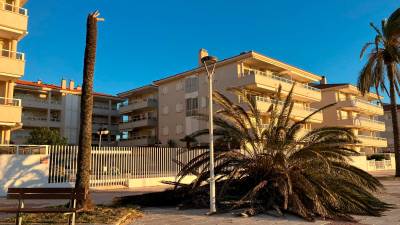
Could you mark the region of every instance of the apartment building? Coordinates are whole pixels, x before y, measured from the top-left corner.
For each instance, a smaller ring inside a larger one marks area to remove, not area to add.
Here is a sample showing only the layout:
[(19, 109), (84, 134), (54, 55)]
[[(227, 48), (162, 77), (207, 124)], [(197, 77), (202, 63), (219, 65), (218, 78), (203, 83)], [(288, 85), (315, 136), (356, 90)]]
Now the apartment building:
[[(221, 92), (235, 102), (240, 102), (239, 97), (226, 90), (231, 87), (239, 87), (244, 89), (256, 99), (257, 105), (262, 113), (263, 121), (266, 125), (269, 122), (267, 110), (272, 103), (271, 96), (276, 93), (279, 86), (282, 85), (282, 94), (287, 95), (295, 82), (298, 84), (294, 87), (293, 97), (295, 104), (291, 119), (295, 121), (300, 120), (316, 110), (310, 107), (312, 103), (321, 101), (321, 90), (308, 85), (321, 80), (321, 76), (306, 71), (263, 55), (253, 51), (249, 51), (217, 62), (214, 77), (214, 89)], [(209, 54), (203, 48), (199, 53), (199, 64), (196, 68), (155, 81), (153, 83), (152, 87), (156, 86), (158, 91), (157, 106), (158, 115), (157, 120), (157, 136), (159, 144), (166, 145), (170, 140), (180, 145), (185, 145), (180, 139), (198, 130), (207, 128), (207, 122), (198, 120), (194, 115), (198, 113), (207, 114), (208, 102), (208, 80), (205, 69), (200, 63), (200, 59)], [(310, 119), (309, 123), (303, 128), (306, 130), (311, 128), (312, 124), (317, 123), (322, 123), (323, 118), (321, 113), (317, 113)], [(200, 144), (207, 144), (209, 140), (205, 137), (199, 139)], [(123, 122), (120, 127), (126, 125)], [(155, 94), (156, 90), (152, 92)]]
[(157, 124), (158, 112), (158, 88), (153, 85), (148, 85), (118, 94), (119, 98), (120, 97), (126, 100), (120, 107), (119, 110), (123, 120), (119, 127), (121, 132), (125, 133), (125, 137), (121, 139), (119, 144), (122, 146), (150, 146), (155, 145), (158, 141), (158, 128)]
[(0, 0), (0, 144), (8, 144), (10, 141), (10, 135), (12, 130), (15, 130), (21, 127), (21, 116), (22, 108), (20, 99), (14, 98), (14, 93), (13, 95), (15, 81), (24, 75), (25, 63), (25, 54), (18, 51), (18, 42), (26, 36), (28, 24), (28, 10), (23, 7), (27, 0)]
[[(386, 130), (386, 131), (381, 135), (387, 139), (387, 148), (382, 149), (383, 152), (394, 152), (394, 141), (393, 128), (392, 119), (391, 108), (390, 104), (384, 104), (383, 107), (384, 111), (384, 115), (380, 117), (381, 120), (385, 122)], [(400, 117), (400, 105), (397, 105), (397, 113), (399, 119)]]
[[(22, 99), (22, 128), (13, 132), (11, 139), (13, 143), (20, 144), (26, 143), (26, 140), (33, 128), (41, 127), (47, 127), (58, 130), (62, 136), (66, 137), (69, 144), (78, 144), (80, 121), (80, 106), (81, 86), (75, 87), (74, 82), (63, 79), (60, 85), (46, 84), (41, 81), (34, 82), (21, 80), (16, 81), (14, 93), (16, 98)], [(118, 125), (120, 119), (116, 105), (122, 101), (119, 97), (100, 93), (94, 93), (92, 135), (92, 144), (98, 144), (99, 138), (96, 132), (101, 128), (105, 128), (109, 130), (110, 134), (102, 139), (102, 143), (106, 145), (116, 145), (116, 136), (119, 134)]]
[(381, 132), (385, 132), (385, 123), (377, 119), (384, 114), (383, 108), (379, 103), (378, 99), (381, 97), (374, 93), (368, 93), (363, 96), (359, 90), (355, 86), (346, 83), (338, 84), (327, 84), (325, 77), (320, 84), (314, 86), (322, 90), (322, 101), (311, 104), (314, 107), (319, 108), (332, 103), (337, 103), (333, 106), (322, 111), (324, 120), (322, 124), (315, 124), (314, 127), (329, 126), (338, 126), (351, 128), (354, 133), (361, 142), (362, 143), (352, 146), (353, 149), (368, 154), (374, 153), (383, 148), (387, 147), (387, 142), (386, 138), (383, 138)]

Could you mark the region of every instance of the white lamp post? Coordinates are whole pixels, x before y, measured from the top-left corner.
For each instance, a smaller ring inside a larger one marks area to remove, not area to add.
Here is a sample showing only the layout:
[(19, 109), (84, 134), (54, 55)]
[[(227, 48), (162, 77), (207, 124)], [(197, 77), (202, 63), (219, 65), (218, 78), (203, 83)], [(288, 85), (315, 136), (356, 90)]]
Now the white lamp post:
[(101, 147), (102, 137), (102, 135), (107, 135), (109, 134), (109, 130), (108, 130), (105, 128), (100, 128), (97, 132), (97, 133), (99, 136), (99, 145), (98, 143), (99, 148)]
[(217, 58), (212, 56), (206, 56), (201, 59), (201, 61), (204, 65), (205, 68), (208, 75), (209, 87), (209, 136), (210, 158), (210, 162), (209, 166), (210, 174), (210, 214), (212, 214), (216, 212), (216, 194), (215, 187), (214, 164), (214, 153), (213, 120), (213, 76), (215, 71), (215, 67), (217, 60)]

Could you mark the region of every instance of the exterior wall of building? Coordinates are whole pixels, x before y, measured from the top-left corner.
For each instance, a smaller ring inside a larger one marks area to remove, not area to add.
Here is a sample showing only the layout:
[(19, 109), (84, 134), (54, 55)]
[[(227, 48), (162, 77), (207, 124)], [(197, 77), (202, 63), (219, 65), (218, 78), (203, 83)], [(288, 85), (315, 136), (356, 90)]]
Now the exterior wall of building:
[(6, 144), (10, 142), (10, 137), (11, 131), (21, 127), (21, 100), (14, 98), (13, 91), (15, 81), (24, 75), (25, 63), (25, 57), (23, 53), (18, 52), (18, 42), (27, 34), (28, 12), (25, 8), (22, 8), (26, 1), (14, 0), (9, 0), (5, 1), (0, 1), (0, 144)]
[[(293, 97), (297, 106), (294, 110), (293, 120), (299, 120), (311, 113), (310, 103), (321, 100), (321, 95), (320, 91), (304, 85), (315, 81), (315, 78), (308, 77), (305, 74), (302, 78), (294, 76), (282, 75), (278, 76), (268, 75), (284, 69), (282, 68), (272, 68), (271, 64), (266, 61), (261, 60), (250, 57), (250, 59), (233, 61), (229, 63), (218, 65), (215, 71), (214, 80), (214, 90), (217, 90), (228, 97), (228, 98), (237, 104), (240, 98), (226, 89), (233, 87), (240, 87), (245, 89), (256, 96), (262, 96), (260, 99), (269, 98), (275, 93), (279, 85), (283, 86), (283, 94), (287, 94), (292, 86), (292, 81), (296, 81), (300, 83), (295, 89)], [(155, 82), (159, 90), (159, 117), (158, 124), (160, 145), (167, 145), (168, 141), (172, 140), (182, 146), (186, 145), (180, 139), (200, 129), (205, 129), (209, 126), (207, 121), (200, 121), (188, 112), (188, 99), (197, 98), (197, 103), (198, 107), (197, 112), (203, 114), (208, 114), (208, 79), (204, 70), (198, 69), (198, 72), (194, 72), (186, 76), (179, 77), (165, 81)], [(268, 113), (266, 112), (270, 103), (266, 103), (260, 102), (259, 104), (265, 123), (268, 123)], [(195, 90), (188, 91), (187, 81), (197, 77), (198, 81), (198, 86)], [(312, 118), (311, 123), (322, 123), (322, 113)], [(206, 135), (197, 139), (200, 144), (208, 144), (208, 137)], [(216, 106), (214, 110), (219, 110)]]
[(152, 146), (158, 144), (158, 137), (157, 122), (159, 117), (158, 112), (158, 91), (155, 86), (149, 85), (151, 86), (139, 88), (137, 91), (131, 91), (127, 94), (123, 94), (121, 97), (125, 98), (125, 103), (120, 108), (120, 113), (122, 116), (122, 121), (119, 126), (120, 131), (124, 133), (120, 141), (120, 146)]
[[(380, 117), (381, 120), (385, 122), (386, 130), (386, 131), (381, 135), (387, 139), (387, 148), (384, 148), (383, 151), (388, 152), (394, 152), (394, 139), (393, 130), (392, 117), (390, 109), (390, 105), (385, 105), (385, 108), (384, 115)], [(397, 114), (400, 119), (400, 111), (398, 107), (397, 112)]]
[(323, 110), (323, 124), (314, 124), (313, 127), (334, 126), (339, 126), (351, 128), (353, 132), (362, 143), (352, 146), (353, 149), (367, 154), (371, 154), (379, 151), (380, 148), (386, 147), (387, 143), (386, 139), (381, 137), (381, 132), (385, 131), (385, 125), (377, 118), (383, 114), (383, 108), (379, 105), (371, 102), (379, 99), (371, 93), (364, 97), (357, 91), (356, 87), (347, 84), (345, 85), (322, 89), (322, 101), (313, 103), (313, 107), (320, 108), (332, 103), (337, 103), (333, 106)]
[[(12, 142), (18, 144), (26, 144), (28, 138), (30, 133), (34, 128), (45, 127), (58, 130), (63, 137), (67, 138), (68, 144), (78, 144), (80, 121), (80, 91), (74, 87), (61, 86), (49, 85), (45, 85), (41, 86), (41, 82), (38, 83), (21, 81), (16, 84), (15, 91), (15, 95), (22, 100), (22, 104), (23, 108), (22, 113), (22, 129), (12, 132)], [(103, 137), (103, 143), (109, 145), (116, 145), (116, 137), (119, 133), (118, 128), (119, 114), (117, 108), (117, 104), (122, 100), (114, 96), (102, 95), (94, 94), (94, 102), (92, 132), (92, 144), (98, 144), (99, 138), (96, 132), (101, 128), (106, 128), (110, 131), (110, 135)], [(65, 79), (62, 83), (66, 83)]]

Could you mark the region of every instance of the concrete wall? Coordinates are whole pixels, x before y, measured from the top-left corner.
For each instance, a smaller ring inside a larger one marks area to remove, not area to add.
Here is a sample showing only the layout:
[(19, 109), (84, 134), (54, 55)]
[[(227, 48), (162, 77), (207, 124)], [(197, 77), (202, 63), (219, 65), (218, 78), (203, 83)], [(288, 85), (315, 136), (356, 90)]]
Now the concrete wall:
[(2, 154), (0, 157), (0, 196), (5, 196), (7, 191), (8, 187), (51, 187), (64, 186), (67, 184), (48, 184), (48, 175), (49, 167), (48, 160), (48, 155), (36, 154), (38, 155), (24, 155)]

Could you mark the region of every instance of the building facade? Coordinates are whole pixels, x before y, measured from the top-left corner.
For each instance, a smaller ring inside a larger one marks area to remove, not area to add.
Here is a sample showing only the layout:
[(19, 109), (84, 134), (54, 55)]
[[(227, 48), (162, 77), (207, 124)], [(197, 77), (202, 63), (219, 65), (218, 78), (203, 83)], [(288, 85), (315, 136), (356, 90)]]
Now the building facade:
[(15, 130), (21, 127), (21, 116), (22, 108), (20, 99), (14, 98), (14, 82), (24, 75), (25, 65), (25, 57), (24, 53), (19, 52), (18, 46), (18, 42), (24, 38), (28, 32), (28, 10), (23, 7), (27, 0), (0, 0), (0, 144), (6, 144), (10, 143), (11, 131)]
[(373, 93), (368, 93), (364, 95), (354, 86), (350, 84), (327, 84), (324, 78), (322, 84), (314, 86), (321, 89), (322, 95), (322, 101), (311, 104), (315, 107), (319, 108), (332, 103), (337, 103), (333, 106), (323, 110), (323, 124), (315, 124), (315, 127), (328, 126), (338, 126), (351, 128), (353, 132), (361, 142), (361, 143), (350, 147), (356, 150), (368, 154), (376, 153), (382, 149), (387, 147), (387, 139), (381, 136), (385, 129), (385, 122), (378, 120), (384, 113), (383, 107), (379, 103), (379, 96)]
[(125, 133), (125, 137), (120, 140), (120, 146), (150, 146), (155, 145), (158, 141), (158, 88), (153, 85), (149, 85), (118, 94), (118, 96), (125, 99), (125, 101), (119, 109), (121, 115), (123, 119), (119, 127), (120, 131)]
[[(216, 66), (214, 78), (214, 89), (219, 91), (235, 102), (240, 102), (240, 98), (226, 89), (233, 87), (243, 88), (256, 99), (257, 105), (262, 113), (262, 120), (266, 125), (269, 121), (267, 110), (272, 103), (271, 96), (276, 94), (278, 87), (281, 86), (283, 95), (287, 95), (292, 87), (293, 83), (297, 83), (294, 89), (293, 96), (295, 103), (291, 119), (294, 121), (300, 120), (316, 110), (310, 107), (312, 103), (321, 101), (322, 96), (320, 90), (309, 85), (309, 83), (319, 82), (322, 77), (260, 54), (253, 51), (249, 51), (218, 62)], [(208, 127), (207, 122), (199, 120), (194, 116), (199, 113), (207, 115), (208, 101), (208, 79), (204, 68), (200, 63), (197, 68), (158, 80), (153, 83), (158, 89), (157, 106), (158, 111), (157, 124), (158, 143), (164, 145), (173, 142), (181, 146), (185, 144), (179, 140), (187, 136), (200, 129), (204, 129)], [(316, 113), (304, 127), (305, 130), (310, 129), (313, 123), (322, 123), (323, 120), (322, 113)], [(208, 144), (208, 137), (198, 138), (199, 144)], [(201, 50), (199, 54), (199, 59), (207, 55), (206, 50)], [(127, 125), (122, 122), (122, 126)], [(132, 94), (135, 95), (133, 90)]]
[[(81, 90), (80, 86), (75, 87), (74, 81), (70, 81), (67, 85), (67, 81), (63, 79), (60, 86), (51, 84), (45, 84), (41, 81), (33, 82), (20, 80), (16, 81), (14, 92), (15, 97), (22, 100), (22, 121), (23, 125), (21, 129), (12, 132), (11, 141), (16, 144), (29, 144), (26, 140), (33, 128), (46, 127), (58, 130), (63, 137), (67, 138), (68, 144), (78, 145), (80, 122), (80, 104)], [(116, 145), (116, 136), (119, 134), (118, 125), (120, 119), (117, 106), (122, 100), (116, 96), (99, 93), (94, 93), (92, 135), (92, 144), (98, 144), (99, 138), (97, 131), (102, 128), (108, 129), (111, 133), (102, 139), (103, 143), (107, 145)]]
[[(383, 149), (383, 151), (388, 152), (394, 152), (394, 141), (393, 128), (392, 119), (391, 108), (390, 104), (384, 104), (383, 109), (384, 107), (384, 114), (381, 118), (385, 123), (386, 127), (386, 131), (381, 135), (387, 139), (387, 148)], [(397, 105), (397, 115), (399, 119), (400, 117), (400, 105)]]

